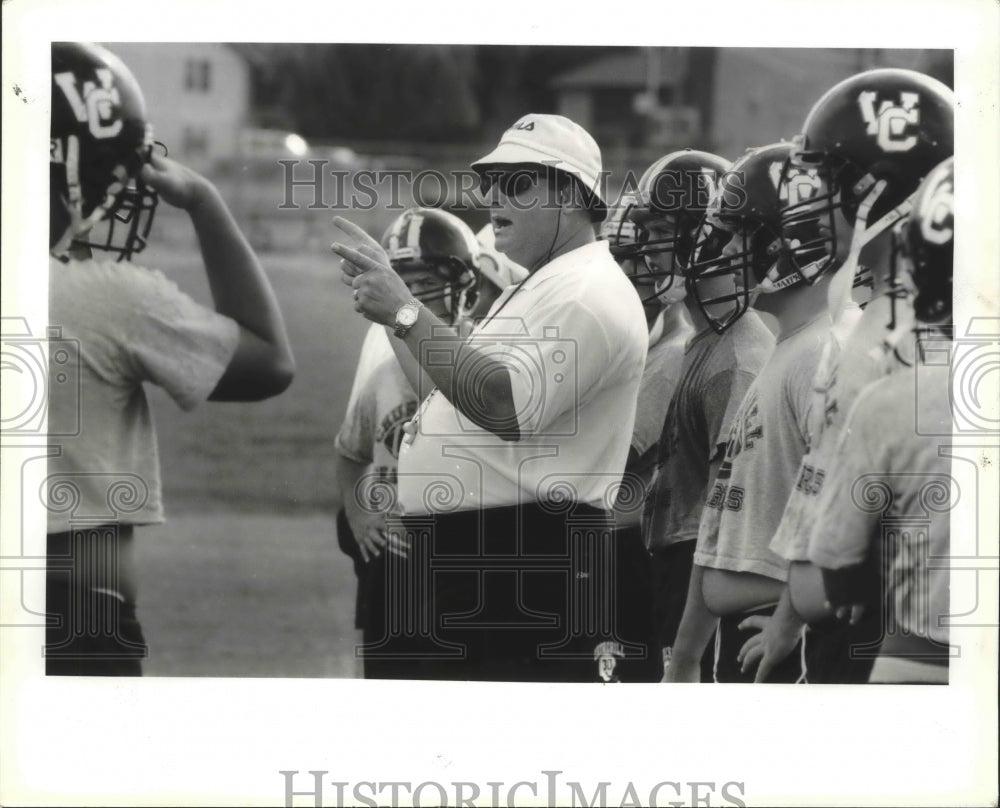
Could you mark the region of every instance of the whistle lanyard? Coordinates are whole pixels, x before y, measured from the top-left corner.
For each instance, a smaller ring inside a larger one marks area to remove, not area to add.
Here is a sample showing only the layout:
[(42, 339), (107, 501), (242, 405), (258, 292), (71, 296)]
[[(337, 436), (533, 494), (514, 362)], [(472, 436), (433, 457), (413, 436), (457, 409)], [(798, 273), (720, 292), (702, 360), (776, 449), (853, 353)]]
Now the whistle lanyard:
[[(411, 420), (404, 425), (404, 434), (403, 443), (411, 446), (418, 431), (420, 420), (439, 388), (435, 386), (428, 394), (422, 402)], [(493, 312), (469, 335), (469, 339), (496, 318), (531, 276), (529, 275), (520, 281), (512, 292), (500, 305), (497, 309)]]

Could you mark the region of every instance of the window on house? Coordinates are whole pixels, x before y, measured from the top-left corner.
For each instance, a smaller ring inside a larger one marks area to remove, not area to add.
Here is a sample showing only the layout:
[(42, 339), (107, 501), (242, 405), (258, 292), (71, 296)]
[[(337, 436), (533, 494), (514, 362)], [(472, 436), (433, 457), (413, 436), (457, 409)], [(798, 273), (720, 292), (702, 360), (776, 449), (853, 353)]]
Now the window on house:
[(189, 59), (185, 65), (185, 89), (197, 92), (207, 92), (210, 88), (211, 64), (208, 60), (200, 59)]

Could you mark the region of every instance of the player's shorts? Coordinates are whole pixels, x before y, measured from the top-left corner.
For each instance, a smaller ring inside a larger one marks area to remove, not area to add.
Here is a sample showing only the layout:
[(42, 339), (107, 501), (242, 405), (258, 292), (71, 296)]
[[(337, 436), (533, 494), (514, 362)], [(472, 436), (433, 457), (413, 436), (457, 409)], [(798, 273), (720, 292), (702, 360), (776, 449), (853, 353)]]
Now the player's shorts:
[(75, 591), (67, 582), (55, 581), (49, 576), (46, 585), (46, 612), (45, 673), (54, 676), (142, 676), (141, 661), (149, 654), (136, 612), (135, 603), (126, 601), (121, 594), (101, 590)]
[(809, 625), (806, 637), (806, 655), (807, 679), (810, 684), (863, 684), (867, 682), (882, 641), (882, 626), (878, 609), (866, 610), (859, 622), (854, 625), (833, 618)]
[(658, 651), (660, 646), (656, 636), (656, 626), (654, 614), (655, 599), (652, 560), (643, 543), (641, 527), (637, 525), (618, 530), (614, 541), (615, 559), (615, 583), (614, 593), (616, 605), (617, 624), (623, 637), (639, 640), (651, 650), (646, 659), (633, 659), (621, 660), (616, 666), (616, 673), (621, 682), (658, 682), (662, 677), (662, 656)]
[[(696, 540), (692, 539), (678, 542), (653, 550), (650, 555), (654, 593), (653, 600), (653, 617), (656, 635), (656, 645), (661, 649), (663, 664), (668, 664), (684, 612), (693, 565)], [(709, 642), (702, 658), (701, 682), (712, 682), (715, 655), (713, 642)]]
[(655, 678), (656, 656), (648, 641), (648, 630), (621, 616), (628, 611), (616, 598), (621, 579), (629, 577), (629, 552), (617, 553), (612, 514), (583, 505), (560, 502), (547, 507), (538, 504), (431, 516), (409, 516), (389, 522), (389, 529), (400, 532), (410, 549), (406, 561), (386, 552), (384, 602), (371, 611), (373, 637), (381, 632), (381, 638), (364, 649), (366, 671), (371, 661), (393, 665), (404, 678), (501, 681), (623, 681)]
[[(66, 548), (72, 546), (75, 536), (69, 533), (49, 535), (46, 583), (46, 616), (45, 669), (47, 675), (104, 676), (142, 676), (141, 662), (149, 653), (136, 612), (136, 604), (122, 593), (107, 587), (84, 586), (67, 570)], [(114, 534), (115, 528), (107, 527), (106, 534)], [(99, 533), (104, 527), (90, 529)]]
[[(770, 604), (745, 612), (719, 618), (715, 647), (715, 681), (719, 683), (753, 683), (756, 675), (756, 668), (750, 670), (746, 673), (741, 672), (738, 656), (745, 642), (757, 632), (756, 628), (741, 630), (737, 626), (748, 617), (758, 615), (771, 616), (777, 604)], [(806, 683), (806, 661), (801, 637), (792, 652), (773, 669), (765, 681), (769, 683)]]

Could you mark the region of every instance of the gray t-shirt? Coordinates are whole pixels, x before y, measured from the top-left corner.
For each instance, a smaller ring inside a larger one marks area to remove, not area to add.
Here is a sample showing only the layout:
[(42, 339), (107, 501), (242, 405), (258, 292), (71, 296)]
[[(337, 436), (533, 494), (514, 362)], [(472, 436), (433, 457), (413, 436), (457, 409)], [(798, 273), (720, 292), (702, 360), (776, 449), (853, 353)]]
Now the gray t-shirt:
[(643, 525), (645, 545), (650, 550), (663, 548), (678, 542), (697, 539), (701, 514), (709, 485), (710, 463), (724, 443), (743, 397), (774, 348), (775, 338), (753, 311), (747, 313), (721, 336), (707, 328), (688, 341), (678, 385), (663, 424), (659, 446), (659, 470), (646, 504)]
[(749, 389), (733, 422), (724, 460), (703, 511), (694, 563), (707, 567), (735, 572), (749, 572), (785, 581), (788, 573), (788, 562), (773, 552), (769, 546), (782, 516), (800, 464), (809, 444), (809, 427), (813, 378), (826, 345), (832, 340), (830, 319), (824, 314), (798, 330), (781, 336), (770, 359)]

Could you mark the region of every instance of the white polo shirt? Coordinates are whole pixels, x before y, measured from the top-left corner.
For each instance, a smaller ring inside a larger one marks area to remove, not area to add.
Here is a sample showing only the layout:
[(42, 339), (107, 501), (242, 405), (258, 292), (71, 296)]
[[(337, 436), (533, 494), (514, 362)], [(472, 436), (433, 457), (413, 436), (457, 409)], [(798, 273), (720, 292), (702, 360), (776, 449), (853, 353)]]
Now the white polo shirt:
[[(529, 502), (570, 499), (609, 510), (616, 499), (634, 425), (637, 396), (646, 356), (648, 338), (642, 306), (634, 288), (611, 257), (606, 242), (597, 241), (571, 251), (543, 266), (517, 287), (508, 287), (493, 305), (490, 314), (469, 338), (470, 345), (508, 367), (520, 432), (519, 441), (505, 441), (466, 418), (438, 391), (433, 391), (418, 409), (413, 438), (405, 440), (399, 456), (399, 498), (405, 514), (437, 513), (506, 506)], [(458, 372), (476, 373), (474, 366), (462, 369), (460, 357)]]

